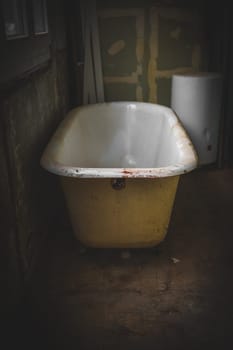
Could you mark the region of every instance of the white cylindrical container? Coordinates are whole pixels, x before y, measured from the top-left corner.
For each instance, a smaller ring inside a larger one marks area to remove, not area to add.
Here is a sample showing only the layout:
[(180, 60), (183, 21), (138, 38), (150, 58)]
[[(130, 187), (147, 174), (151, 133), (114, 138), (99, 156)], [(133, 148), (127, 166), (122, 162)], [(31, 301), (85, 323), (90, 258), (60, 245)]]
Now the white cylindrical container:
[(220, 74), (214, 73), (198, 73), (196, 74), (181, 74), (173, 75), (172, 79), (171, 102), (171, 106), (172, 108), (178, 116), (189, 135), (196, 149), (199, 159), (199, 164), (201, 165), (213, 163), (217, 160), (218, 138), (219, 134), (219, 127), (221, 111), (222, 83), (222, 78)]

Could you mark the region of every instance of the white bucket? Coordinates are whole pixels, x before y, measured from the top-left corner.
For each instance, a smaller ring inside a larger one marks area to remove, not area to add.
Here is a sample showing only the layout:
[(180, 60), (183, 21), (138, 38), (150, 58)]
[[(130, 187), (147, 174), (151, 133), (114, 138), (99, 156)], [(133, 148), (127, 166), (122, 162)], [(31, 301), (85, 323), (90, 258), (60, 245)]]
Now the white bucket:
[(171, 107), (178, 116), (189, 135), (194, 145), (198, 155), (200, 165), (213, 163), (217, 160), (217, 156), (219, 133), (219, 125), (221, 113), (222, 80), (221, 74), (211, 73), (200, 73), (198, 74), (176, 74), (172, 78)]

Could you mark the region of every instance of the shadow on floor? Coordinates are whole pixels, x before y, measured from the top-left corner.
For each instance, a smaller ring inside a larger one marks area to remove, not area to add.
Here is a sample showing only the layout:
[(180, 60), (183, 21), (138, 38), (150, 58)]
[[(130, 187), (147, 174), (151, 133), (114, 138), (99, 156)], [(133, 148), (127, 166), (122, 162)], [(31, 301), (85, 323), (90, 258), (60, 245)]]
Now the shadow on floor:
[(227, 348), (233, 339), (233, 310), (232, 305), (233, 285), (232, 278), (233, 256), (233, 171), (197, 171), (182, 177), (178, 191), (168, 234), (164, 242), (154, 249), (120, 250), (107, 250), (83, 248), (74, 238), (71, 233), (51, 235), (47, 250), (41, 258), (30, 284), (26, 299), (29, 326), (34, 344), (41, 348), (58, 349), (128, 349), (208, 349)]

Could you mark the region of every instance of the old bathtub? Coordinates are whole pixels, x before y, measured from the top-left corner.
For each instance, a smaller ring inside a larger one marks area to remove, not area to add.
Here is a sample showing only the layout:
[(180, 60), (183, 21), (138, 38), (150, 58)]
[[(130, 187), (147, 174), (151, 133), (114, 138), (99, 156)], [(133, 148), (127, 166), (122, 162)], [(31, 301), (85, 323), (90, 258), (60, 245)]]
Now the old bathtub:
[(135, 102), (116, 102), (91, 105), (73, 109), (58, 128), (47, 147), (41, 159), (41, 165), (49, 171), (60, 176), (75, 236), (84, 244), (93, 247), (147, 247), (154, 246), (163, 240), (166, 234), (168, 227), (179, 178), (181, 174), (191, 171), (197, 166), (197, 156), (190, 140), (173, 111), (166, 107), (154, 104)]

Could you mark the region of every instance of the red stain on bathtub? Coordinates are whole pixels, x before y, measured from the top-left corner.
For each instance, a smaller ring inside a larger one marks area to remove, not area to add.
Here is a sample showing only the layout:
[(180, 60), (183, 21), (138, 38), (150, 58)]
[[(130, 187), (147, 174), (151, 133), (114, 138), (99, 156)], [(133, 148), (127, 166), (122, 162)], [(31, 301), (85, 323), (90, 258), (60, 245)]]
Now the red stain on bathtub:
[(125, 178), (134, 177), (140, 177), (137, 175), (142, 175), (142, 174), (144, 175), (141, 177), (148, 178), (146, 177), (155, 178), (158, 176), (152, 175), (153, 174), (153, 170), (149, 169), (151, 170), (135, 169), (130, 170), (126, 169), (128, 170), (122, 170), (122, 173)]
[(128, 175), (126, 174), (131, 174), (135, 172), (131, 171), (123, 170), (122, 173)]

